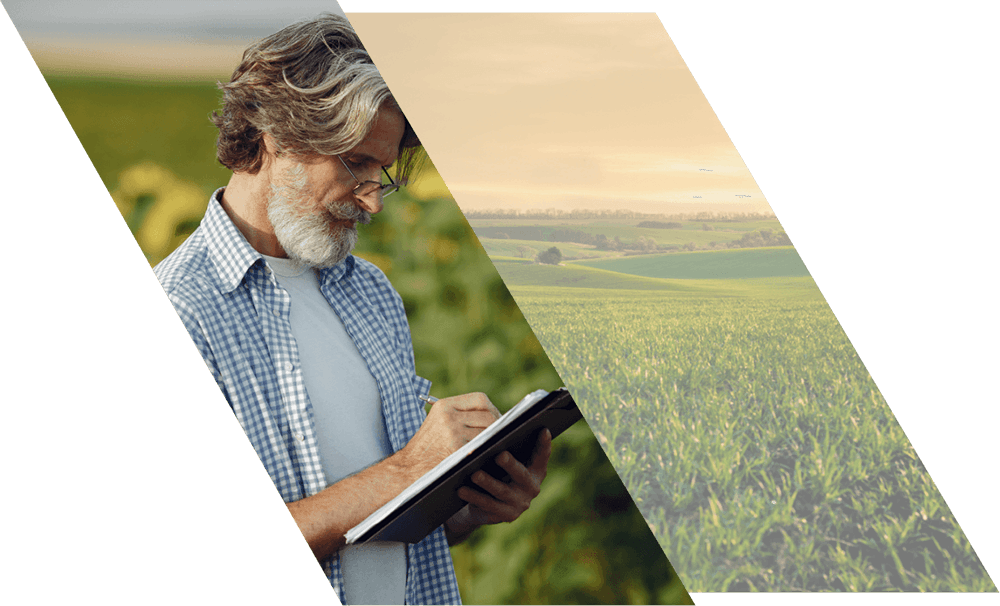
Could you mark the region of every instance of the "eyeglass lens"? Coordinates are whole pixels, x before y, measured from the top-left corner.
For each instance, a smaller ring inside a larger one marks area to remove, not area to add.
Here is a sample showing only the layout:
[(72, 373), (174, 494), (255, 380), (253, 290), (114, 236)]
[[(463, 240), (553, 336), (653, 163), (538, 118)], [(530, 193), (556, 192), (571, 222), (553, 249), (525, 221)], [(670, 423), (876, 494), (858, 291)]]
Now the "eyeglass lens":
[(398, 185), (394, 183), (380, 184), (373, 181), (367, 181), (360, 184), (355, 190), (355, 194), (359, 196), (368, 196), (380, 191), (382, 198), (398, 190)]

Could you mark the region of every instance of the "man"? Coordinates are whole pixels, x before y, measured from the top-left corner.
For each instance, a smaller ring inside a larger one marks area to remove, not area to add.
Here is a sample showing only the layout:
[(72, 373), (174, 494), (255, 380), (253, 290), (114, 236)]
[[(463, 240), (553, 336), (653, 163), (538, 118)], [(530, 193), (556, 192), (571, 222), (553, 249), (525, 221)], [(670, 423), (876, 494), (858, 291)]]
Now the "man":
[(412, 168), (419, 143), (347, 20), (327, 15), (291, 26), (249, 47), (224, 92), (223, 112), (212, 117), (219, 130), (218, 157), (233, 173), (228, 185), (214, 193), (200, 227), (155, 272), (340, 598), (349, 603), (454, 603), (460, 601), (448, 547), (481, 525), (514, 520), (527, 508), (544, 478), (552, 440), (547, 431), (540, 439), (528, 467), (504, 452), (497, 461), (512, 478), (503, 483), (481, 472), (473, 477), (481, 491), (462, 488), (458, 494), (469, 504), (418, 545), (384, 544), (345, 547), (344, 534), (500, 416), (484, 394), (469, 394), (437, 401), (426, 416), (419, 395), (429, 394), (429, 382), (416, 375), (408, 325), (399, 296), (376, 266), (349, 255), (357, 239), (356, 224), (367, 223)]

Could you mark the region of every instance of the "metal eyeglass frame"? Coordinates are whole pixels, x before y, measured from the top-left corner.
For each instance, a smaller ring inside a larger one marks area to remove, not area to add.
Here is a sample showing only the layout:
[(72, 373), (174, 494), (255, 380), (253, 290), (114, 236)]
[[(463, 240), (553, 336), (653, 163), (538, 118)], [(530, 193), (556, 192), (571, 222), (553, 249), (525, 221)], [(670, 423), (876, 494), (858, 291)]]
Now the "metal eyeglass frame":
[[(367, 197), (374, 193), (379, 192), (379, 200), (383, 199), (398, 190), (401, 185), (393, 180), (385, 167), (381, 167), (389, 181), (388, 185), (379, 182), (368, 180), (363, 182), (359, 180), (340, 155), (336, 155), (344, 167), (359, 185), (353, 190), (353, 194), (358, 197)], [(368, 189), (361, 191), (367, 186)]]

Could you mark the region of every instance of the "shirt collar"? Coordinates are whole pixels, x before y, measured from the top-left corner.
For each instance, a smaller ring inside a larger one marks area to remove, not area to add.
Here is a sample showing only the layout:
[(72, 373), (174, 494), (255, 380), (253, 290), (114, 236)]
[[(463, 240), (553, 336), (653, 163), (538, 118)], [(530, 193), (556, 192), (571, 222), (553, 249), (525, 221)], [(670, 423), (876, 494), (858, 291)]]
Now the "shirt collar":
[[(253, 266), (259, 261), (263, 265), (263, 256), (249, 244), (222, 207), (220, 201), (224, 188), (220, 188), (211, 195), (206, 213), (201, 225), (205, 232), (209, 253), (216, 268), (220, 289), (227, 293), (236, 289)], [(332, 283), (351, 276), (356, 261), (352, 255), (348, 255), (346, 259), (333, 267), (323, 269), (319, 272), (321, 284)]]
[(211, 197), (201, 226), (205, 229), (208, 251), (217, 271), (221, 290), (228, 293), (237, 288), (248, 271), (262, 256), (250, 246), (242, 234), (235, 226), (219, 202), (225, 188), (219, 188)]
[(349, 254), (346, 258), (335, 266), (328, 268), (324, 268), (320, 270), (320, 284), (336, 283), (341, 280), (350, 278), (355, 265), (355, 257)]

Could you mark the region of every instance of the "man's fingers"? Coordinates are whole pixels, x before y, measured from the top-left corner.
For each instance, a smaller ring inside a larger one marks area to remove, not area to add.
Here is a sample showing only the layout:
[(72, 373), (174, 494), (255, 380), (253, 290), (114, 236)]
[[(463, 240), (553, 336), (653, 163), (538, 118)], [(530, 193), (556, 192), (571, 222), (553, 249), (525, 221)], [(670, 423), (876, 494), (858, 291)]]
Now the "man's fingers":
[(461, 487), (457, 492), (459, 498), (482, 510), (476, 516), (485, 523), (510, 522), (516, 519), (520, 513), (512, 506), (493, 498), (488, 495), (468, 487)]
[(547, 468), (547, 464), (551, 455), (552, 445), (552, 436), (549, 428), (544, 428), (541, 433), (535, 447), (529, 467), (531, 472), (544, 478)]
[(455, 448), (459, 447), (472, 440), (482, 432), (484, 428), (490, 424), (489, 417), (476, 417), (466, 418), (462, 416), (448, 430), (448, 434), (456, 441)]
[(508, 503), (513, 503), (517, 498), (513, 488), (509, 485), (496, 479), (484, 471), (479, 471), (472, 475), (472, 481), (489, 493), (496, 499)]
[(547, 466), (551, 453), (552, 436), (549, 429), (543, 428), (536, 443), (530, 464), (526, 467), (518, 461), (508, 452), (501, 453), (494, 461), (511, 476), (512, 481), (526, 488), (532, 493), (532, 497), (537, 496), (540, 490), (540, 485), (547, 473)]
[(540, 494), (541, 483), (546, 474), (548, 461), (551, 453), (551, 432), (547, 429), (543, 429), (535, 446), (530, 467), (526, 467), (507, 451), (496, 457), (495, 462), (510, 475), (510, 482), (501, 481), (481, 470), (473, 474), (471, 479), (482, 491), (466, 486), (460, 487), (457, 495), (471, 505), (470, 512), (485, 523), (512, 522), (528, 509), (532, 500)]
[(526, 492), (529, 498), (533, 498), (539, 494), (541, 479), (544, 478), (544, 471), (540, 476), (532, 472), (517, 460), (508, 452), (505, 452), (497, 457), (496, 461), (511, 477), (512, 482)]
[(463, 500), (482, 509), (483, 510), (490, 513), (495, 513), (496, 510), (504, 506), (495, 499), (486, 494), (466, 486), (462, 486), (457, 492), (458, 496)]
[(499, 412), (486, 395), (482, 393), (471, 393), (439, 400), (439, 403), (446, 401), (457, 410), (466, 411), (470, 411), (479, 410), (488, 412), (496, 418), (500, 417)]
[(490, 413), (483, 411), (475, 411), (473, 412), (462, 412), (458, 418), (464, 426), (481, 430), (492, 424), (496, 420)]

